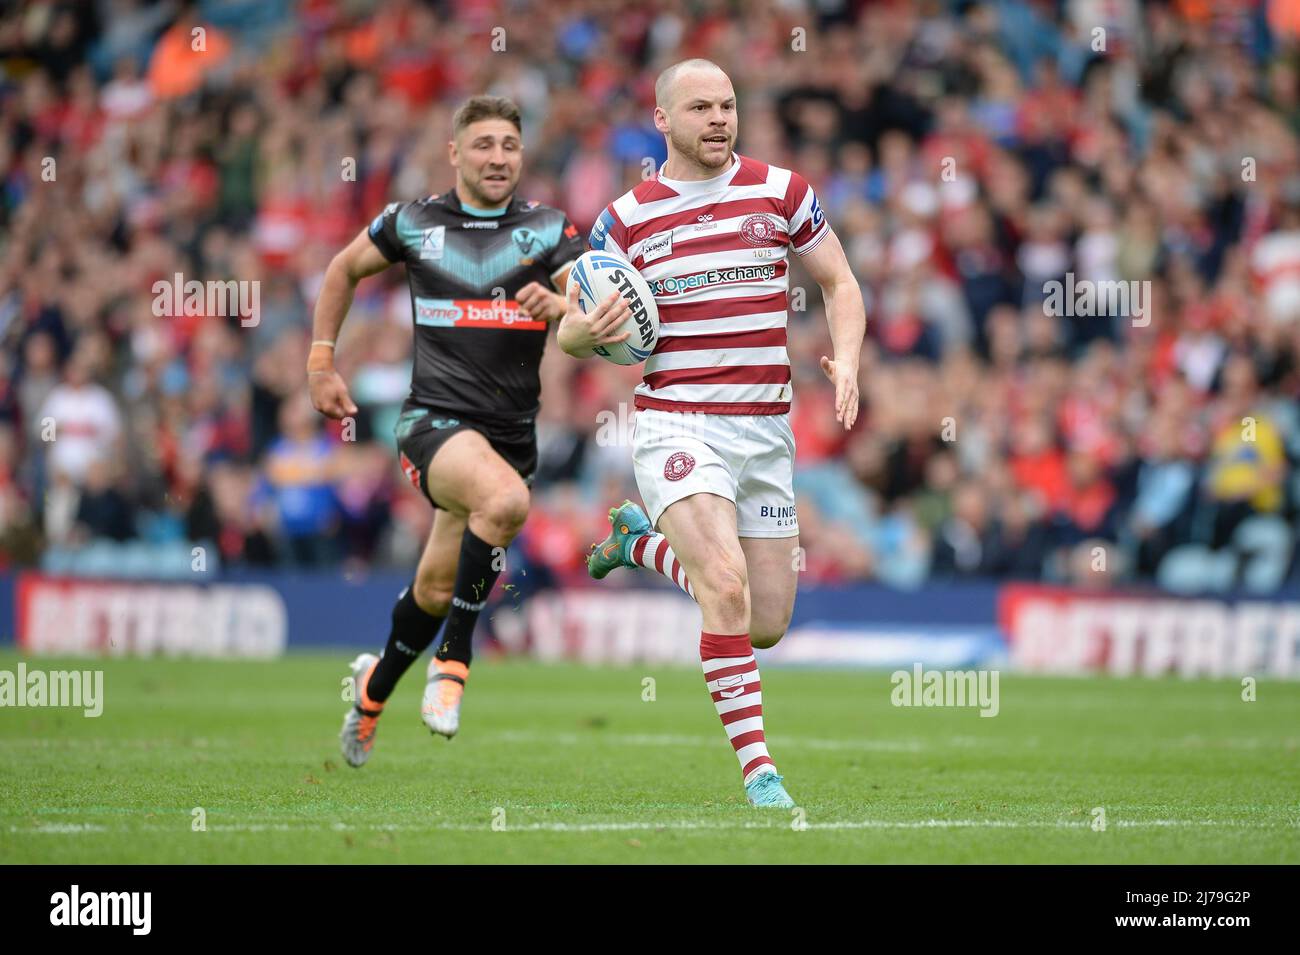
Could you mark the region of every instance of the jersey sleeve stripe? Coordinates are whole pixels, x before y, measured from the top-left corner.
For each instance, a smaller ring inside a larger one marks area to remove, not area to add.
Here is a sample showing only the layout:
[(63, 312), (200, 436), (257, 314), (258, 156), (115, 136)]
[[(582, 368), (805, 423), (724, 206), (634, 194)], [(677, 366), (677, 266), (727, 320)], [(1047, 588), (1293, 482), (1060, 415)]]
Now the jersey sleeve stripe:
[(801, 245), (791, 245), (797, 255), (804, 255), (816, 248), (826, 237), (832, 231), (824, 222), (822, 226), (808, 241)]

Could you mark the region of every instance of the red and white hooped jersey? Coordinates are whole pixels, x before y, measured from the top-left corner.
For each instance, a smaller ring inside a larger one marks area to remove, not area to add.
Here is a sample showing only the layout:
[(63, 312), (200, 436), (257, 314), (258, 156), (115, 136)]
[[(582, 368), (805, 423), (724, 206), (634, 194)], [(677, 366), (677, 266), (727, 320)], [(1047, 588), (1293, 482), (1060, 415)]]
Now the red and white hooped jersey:
[(659, 340), (644, 369), (644, 379), (634, 392), (637, 409), (745, 415), (788, 413), (791, 396), (790, 364), (786, 347), (788, 249), (803, 255), (817, 246), (830, 231), (810, 185), (795, 172), (734, 154), (732, 166), (720, 176), (705, 181), (672, 181), (657, 174), (608, 205), (593, 227), (589, 245), (626, 258), (646, 279), (658, 305), (660, 325)]

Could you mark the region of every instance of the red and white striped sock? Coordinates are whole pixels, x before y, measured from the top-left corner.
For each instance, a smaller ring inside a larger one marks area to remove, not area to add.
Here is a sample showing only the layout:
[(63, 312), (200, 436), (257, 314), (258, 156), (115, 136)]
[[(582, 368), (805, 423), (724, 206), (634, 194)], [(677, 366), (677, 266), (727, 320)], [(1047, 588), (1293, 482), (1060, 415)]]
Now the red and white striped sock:
[(775, 771), (775, 765), (767, 750), (763, 727), (761, 689), (758, 669), (748, 634), (726, 635), (703, 632), (701, 636), (700, 652), (704, 674), (717, 711), (741, 765), (742, 774), (746, 785), (762, 771)]
[(632, 550), (632, 559), (642, 567), (652, 570), (663, 575), (674, 582), (689, 596), (694, 599), (693, 589), (684, 570), (664, 535), (659, 533), (651, 533), (638, 538)]

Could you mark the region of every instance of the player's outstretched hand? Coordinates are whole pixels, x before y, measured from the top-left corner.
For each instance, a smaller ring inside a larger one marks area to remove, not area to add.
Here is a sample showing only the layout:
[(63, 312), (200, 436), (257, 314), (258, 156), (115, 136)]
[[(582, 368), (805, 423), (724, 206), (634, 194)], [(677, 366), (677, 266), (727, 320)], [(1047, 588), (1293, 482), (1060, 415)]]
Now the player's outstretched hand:
[(614, 291), (589, 314), (583, 312), (579, 303), (577, 282), (570, 279), (567, 297), (567, 309), (557, 331), (557, 338), (562, 349), (567, 353), (576, 357), (587, 357), (594, 346), (619, 343), (628, 339), (630, 332), (626, 331), (621, 333), (617, 331), (630, 315), (630, 305)]
[(535, 280), (522, 287), (516, 294), (515, 298), (522, 312), (533, 320), (554, 321), (561, 319), (565, 313), (566, 302), (562, 296), (545, 288)]
[(313, 406), (319, 412), (330, 418), (338, 420), (357, 413), (357, 406), (352, 402), (347, 387), (342, 378), (335, 369), (308, 372), (309, 390)]
[(857, 418), (859, 407), (859, 394), (856, 368), (851, 368), (845, 363), (839, 363), (823, 355), (820, 360), (820, 366), (830, 381), (834, 383), (836, 391), (836, 419), (843, 424), (846, 431), (851, 429)]

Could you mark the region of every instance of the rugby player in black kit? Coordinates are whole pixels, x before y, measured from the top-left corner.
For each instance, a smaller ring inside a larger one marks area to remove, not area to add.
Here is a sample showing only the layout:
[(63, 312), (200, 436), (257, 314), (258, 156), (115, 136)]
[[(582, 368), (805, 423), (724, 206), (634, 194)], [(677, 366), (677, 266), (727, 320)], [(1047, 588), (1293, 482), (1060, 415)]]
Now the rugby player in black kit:
[[(373, 746), (377, 722), (398, 679), (444, 630), (428, 670), (421, 717), (432, 732), (451, 738), (456, 732), (470, 661), (474, 625), (502, 569), (505, 550), (524, 524), (529, 505), (529, 484), (537, 463), (535, 419), (539, 406), (539, 365), (547, 339), (547, 323), (563, 317), (568, 270), (585, 248), (580, 234), (561, 211), (515, 197), (523, 153), (519, 109), (507, 99), (480, 95), (467, 101), (455, 114), (448, 158), (456, 171), (456, 187), (440, 195), (389, 205), (329, 265), (315, 310), (308, 379), (313, 405), (322, 413), (337, 420), (358, 411), (333, 363), (334, 344), (359, 280), (401, 261), (406, 265), (414, 319), (414, 365), (411, 391), (396, 428), (401, 467), (435, 508), (434, 524), (413, 580), (397, 598), (383, 655), (361, 654), (352, 664), (355, 705), (346, 714), (341, 736), (343, 755), (353, 767), (366, 763)], [(613, 295), (589, 317), (615, 329), (627, 315), (626, 302)], [(608, 342), (627, 337), (606, 334)]]

